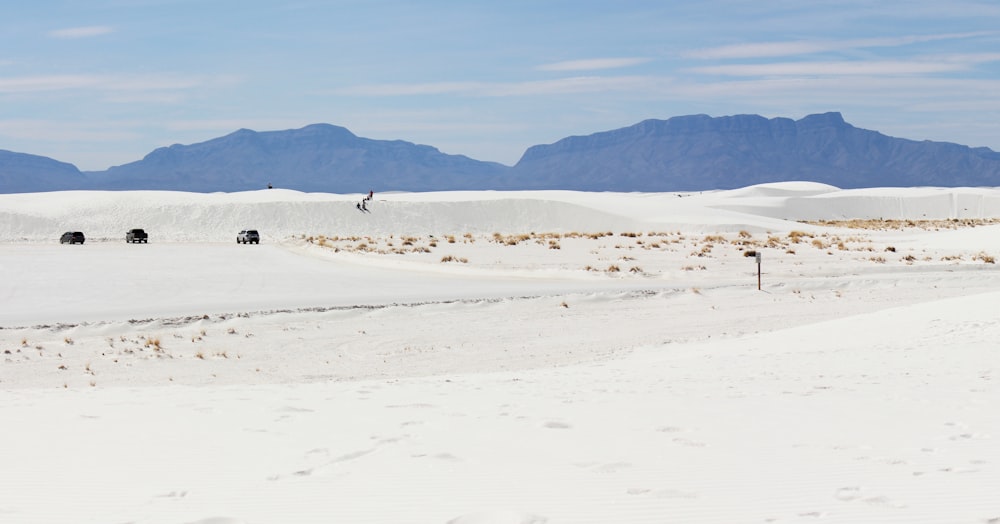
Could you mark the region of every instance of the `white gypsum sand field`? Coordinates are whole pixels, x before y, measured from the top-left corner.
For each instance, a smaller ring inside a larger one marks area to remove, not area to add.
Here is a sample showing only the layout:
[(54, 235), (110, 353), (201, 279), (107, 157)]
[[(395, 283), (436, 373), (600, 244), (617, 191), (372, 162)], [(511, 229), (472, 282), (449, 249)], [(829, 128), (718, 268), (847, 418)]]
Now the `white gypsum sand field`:
[[(73, 192), (0, 196), (0, 523), (412, 523), (867, 522), (1000, 523), (1000, 432), (998, 372), (1000, 276), (993, 257), (1000, 255), (1000, 190), (935, 188), (844, 190), (812, 183), (784, 183), (700, 194), (635, 194), (554, 192), (460, 192), (377, 195), (366, 214), (354, 208), (360, 195), (307, 194), (281, 190), (228, 194)], [(149, 245), (126, 245), (123, 233), (136, 226), (149, 231)], [(237, 231), (259, 228), (261, 245), (237, 245)], [(66, 229), (86, 232), (85, 245), (58, 245)], [(762, 290), (757, 289), (757, 267), (748, 250), (762, 253)]]

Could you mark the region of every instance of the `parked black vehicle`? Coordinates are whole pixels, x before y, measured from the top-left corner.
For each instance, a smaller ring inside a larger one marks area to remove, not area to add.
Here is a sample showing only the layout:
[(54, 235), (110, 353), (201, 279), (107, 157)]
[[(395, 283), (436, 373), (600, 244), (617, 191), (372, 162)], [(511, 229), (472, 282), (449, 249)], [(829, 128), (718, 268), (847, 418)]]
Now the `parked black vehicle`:
[(243, 230), (238, 234), (237, 239), (237, 243), (241, 243), (246, 244), (248, 243), (259, 244), (260, 240), (259, 234), (257, 230)]
[(126, 234), (126, 242), (131, 243), (148, 243), (148, 236), (146, 232), (140, 228), (128, 230)]
[(66, 232), (61, 235), (60, 242), (62, 244), (68, 243), (69, 244), (83, 244), (85, 241), (85, 235), (81, 232)]

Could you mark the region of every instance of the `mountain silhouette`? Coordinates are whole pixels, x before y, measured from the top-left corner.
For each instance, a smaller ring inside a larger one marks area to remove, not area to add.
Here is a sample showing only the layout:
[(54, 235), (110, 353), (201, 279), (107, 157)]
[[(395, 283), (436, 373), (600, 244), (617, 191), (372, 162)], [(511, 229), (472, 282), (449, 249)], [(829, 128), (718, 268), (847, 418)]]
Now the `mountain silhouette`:
[(75, 166), (43, 157), (0, 150), (0, 193), (82, 189), (228, 192), (277, 187), (313, 192), (347, 193), (377, 191), (560, 189), (594, 191), (694, 191), (737, 188), (761, 183), (800, 180), (819, 182), (843, 188), (933, 186), (1000, 186), (1000, 152), (950, 143), (901, 139), (852, 126), (837, 112), (810, 115), (798, 120), (745, 115), (718, 117), (695, 115), (646, 120), (632, 126), (530, 147), (513, 167), (444, 153), (433, 147), (399, 140), (376, 140), (356, 136), (346, 128), (320, 123), (293, 130), (260, 132), (244, 129), (204, 142), (156, 149), (141, 160), (102, 171), (80, 172)]

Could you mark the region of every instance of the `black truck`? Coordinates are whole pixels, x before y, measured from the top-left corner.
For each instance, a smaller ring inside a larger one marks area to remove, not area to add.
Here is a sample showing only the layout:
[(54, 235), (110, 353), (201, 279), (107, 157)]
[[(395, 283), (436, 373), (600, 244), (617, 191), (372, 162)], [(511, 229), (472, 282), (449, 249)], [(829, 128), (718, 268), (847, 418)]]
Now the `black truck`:
[(148, 243), (148, 236), (146, 232), (142, 229), (131, 229), (126, 232), (126, 243)]

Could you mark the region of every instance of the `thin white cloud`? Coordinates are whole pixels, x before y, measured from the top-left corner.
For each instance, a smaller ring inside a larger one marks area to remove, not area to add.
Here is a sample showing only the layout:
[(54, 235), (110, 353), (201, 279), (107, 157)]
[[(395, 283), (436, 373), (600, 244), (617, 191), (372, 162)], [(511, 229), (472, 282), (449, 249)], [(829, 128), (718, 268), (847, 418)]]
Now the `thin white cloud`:
[(63, 91), (98, 90), (112, 92), (125, 92), (186, 90), (213, 85), (228, 85), (238, 80), (230, 77), (200, 77), (166, 74), (153, 74), (151, 75), (52, 75), (17, 77), (0, 77), (0, 93), (21, 93)]
[(111, 143), (135, 139), (142, 134), (131, 130), (128, 125), (123, 126), (120, 121), (113, 127), (109, 127), (106, 122), (97, 122), (85, 123), (56, 120), (26, 119), (0, 120), (0, 135), (11, 139), (26, 140), (34, 140), (44, 142), (107, 142)]
[(832, 76), (855, 75), (911, 75), (950, 72), (968, 69), (968, 63), (953, 61), (821, 61), (817, 62), (790, 62), (763, 64), (733, 64), (697, 67), (689, 69), (690, 72), (702, 74), (733, 76)]
[(795, 56), (825, 52), (882, 47), (896, 47), (918, 43), (935, 41), (972, 38), (996, 34), (995, 32), (970, 32), (933, 35), (918, 35), (897, 37), (837, 40), (802, 40), (782, 42), (745, 43), (693, 50), (682, 54), (685, 58), (708, 59), (731, 59), (766, 58), (786, 56)]
[(88, 38), (108, 34), (113, 32), (113, 28), (109, 26), (86, 26), (84, 27), (79, 27), (59, 29), (50, 31), (46, 34), (50, 37), (62, 39), (69, 39)]
[(583, 76), (550, 80), (517, 82), (467, 82), (360, 85), (334, 90), (333, 94), (359, 96), (400, 96), (453, 94), (458, 95), (491, 97), (543, 95), (632, 90), (650, 81), (650, 77), (636, 76), (602, 77), (596, 76)]
[(259, 131), (294, 129), (303, 127), (316, 122), (303, 119), (208, 119), (202, 120), (193, 119), (189, 120), (175, 120), (164, 123), (164, 128), (168, 130), (185, 132), (196, 131), (206, 131), (227, 133), (242, 129), (251, 129)]
[(604, 58), (584, 59), (558, 62), (540, 65), (535, 69), (545, 71), (577, 71), (600, 70), (628, 67), (644, 63), (649, 62), (650, 58), (634, 57), (623, 57), (619, 58)]
[(974, 100), (984, 108), (1000, 101), (1000, 81), (945, 78), (892, 76), (837, 76), (831, 77), (781, 77), (713, 82), (690, 81), (669, 85), (659, 94), (668, 99), (713, 102), (722, 99), (740, 106), (755, 107), (762, 105), (775, 108), (777, 113), (782, 113), (784, 108), (796, 105), (815, 105), (819, 103), (829, 108), (841, 108), (847, 106), (870, 106), (882, 108), (898, 108), (920, 104), (927, 106), (943, 101)]
[(52, 91), (73, 89), (90, 88), (100, 85), (102, 82), (99, 76), (89, 75), (49, 75), (45, 76), (15, 77), (4, 78), (0, 76), (0, 93), (18, 93), (44, 91)]

